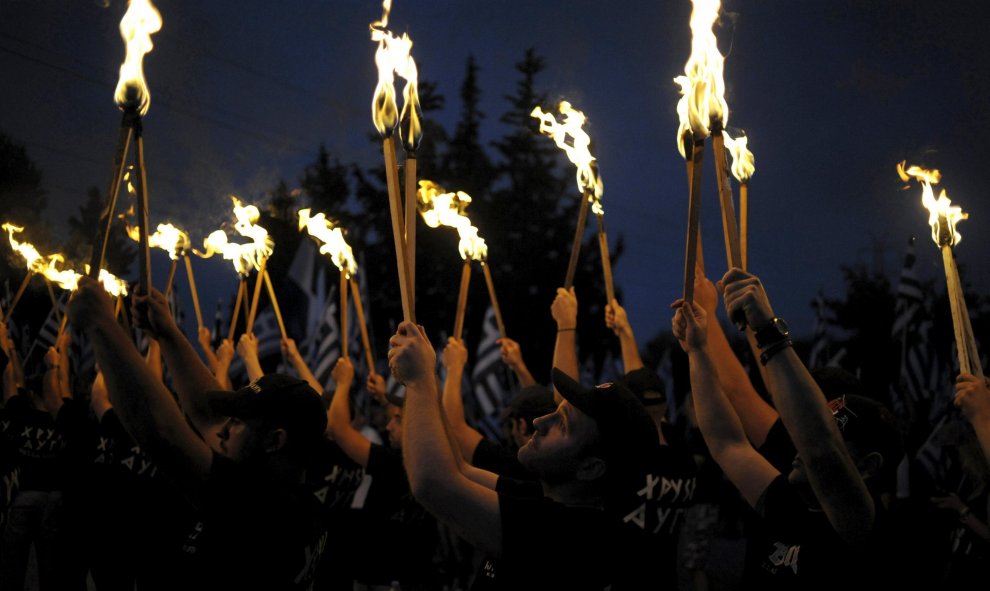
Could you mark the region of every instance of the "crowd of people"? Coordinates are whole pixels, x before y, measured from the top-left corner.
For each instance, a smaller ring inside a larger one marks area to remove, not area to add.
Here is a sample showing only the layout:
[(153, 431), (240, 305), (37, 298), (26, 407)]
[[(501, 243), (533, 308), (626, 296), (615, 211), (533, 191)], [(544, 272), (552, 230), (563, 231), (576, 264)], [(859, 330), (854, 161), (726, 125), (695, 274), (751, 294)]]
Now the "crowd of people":
[[(984, 377), (964, 374), (956, 379), (957, 445), (963, 476), (951, 489), (939, 482), (923, 500), (939, 527), (920, 523), (918, 506), (898, 494), (898, 478), (904, 465), (903, 424), (851, 375), (837, 370), (809, 371), (795, 351), (786, 322), (775, 314), (760, 278), (733, 268), (715, 285), (698, 270), (693, 299), (671, 304), (671, 329), (689, 361), (690, 393), (684, 415), (672, 422), (663, 381), (642, 361), (630, 322), (618, 301), (609, 302), (604, 321), (619, 340), (625, 374), (612, 384), (579, 383), (577, 297), (573, 289), (559, 289), (549, 309), (556, 325), (552, 381), (539, 385), (522, 359), (526, 344), (502, 338), (501, 357), (520, 385), (503, 415), (504, 439), (489, 439), (466, 419), (461, 383), (469, 355), (462, 341), (450, 337), (439, 356), (423, 327), (403, 321), (389, 342), (388, 369), (405, 390), (401, 398), (388, 390), (382, 375), (361, 376), (383, 419), (368, 423), (354, 412), (355, 366), (343, 356), (333, 369), (334, 391), (324, 392), (290, 338), (282, 342), (282, 354), (295, 375), (263, 373), (252, 334), (212, 349), (208, 330), (198, 335), (199, 352), (179, 329), (161, 292), (132, 296), (131, 319), (150, 340), (144, 355), (116, 319), (110, 298), (95, 281), (83, 277), (67, 308), (73, 331), (61, 332), (38, 375), (25, 375), (17, 344), (0, 321), (0, 370), (3, 376), (3, 407), (0, 416), (0, 586), (4, 589), (255, 589), (402, 590), (479, 589), (798, 589), (926, 583), (944, 589), (990, 581), (990, 386)], [(74, 390), (68, 351), (71, 338), (87, 339), (95, 354), (97, 371), (89, 387)], [(754, 383), (716, 317), (720, 299), (727, 317), (744, 329), (761, 382)], [(715, 548), (723, 538), (739, 540), (739, 567), (733, 570)], [(229, 370), (235, 355), (242, 357), (250, 383), (232, 385)]]

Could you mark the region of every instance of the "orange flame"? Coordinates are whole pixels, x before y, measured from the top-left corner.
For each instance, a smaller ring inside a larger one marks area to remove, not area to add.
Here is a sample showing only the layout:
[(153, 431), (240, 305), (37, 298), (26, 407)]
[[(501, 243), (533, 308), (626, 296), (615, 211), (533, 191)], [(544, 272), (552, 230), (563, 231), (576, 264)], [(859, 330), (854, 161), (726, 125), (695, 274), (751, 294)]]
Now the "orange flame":
[(9, 241), (12, 249), (23, 257), (26, 263), (26, 267), (30, 272), (37, 273), (42, 273), (48, 267), (51, 257), (42, 256), (33, 244), (27, 242), (19, 241), (15, 236), (25, 229), (10, 223), (4, 223), (2, 226), (3, 231), (7, 232)]
[(583, 112), (574, 108), (568, 101), (561, 101), (557, 108), (563, 119), (559, 123), (552, 113), (544, 112), (538, 104), (530, 114), (540, 121), (539, 131), (549, 136), (566, 154), (568, 158), (576, 167), (576, 180), (579, 191), (588, 195), (595, 214), (603, 214), (600, 200), (603, 193), (603, 183), (595, 164), (596, 160), (590, 151), (591, 138), (583, 128), (586, 118)]
[[(187, 233), (179, 229), (170, 223), (157, 225), (156, 232), (148, 236), (148, 243), (150, 248), (159, 248), (166, 251), (171, 259), (176, 260), (190, 249), (191, 242)], [(128, 236), (135, 241), (139, 241), (139, 227), (127, 225), (127, 230)]]
[(737, 138), (732, 138), (727, 132), (723, 131), (723, 137), (725, 141), (725, 145), (732, 157), (733, 161), (731, 168), (732, 174), (740, 183), (747, 183), (755, 171), (755, 158), (752, 152), (747, 148), (748, 140), (747, 136), (741, 136)]
[[(64, 269), (60, 268), (65, 262), (64, 256), (60, 253), (45, 256), (40, 254), (32, 244), (16, 240), (15, 234), (22, 232), (24, 228), (6, 222), (1, 226), (7, 233), (12, 248), (24, 258), (30, 271), (42, 275), (54, 284), (65, 290), (72, 291), (78, 289), (78, 282), (82, 275), (70, 269)], [(127, 294), (127, 284), (101, 268), (99, 280), (103, 283), (104, 289), (113, 295)], [(86, 265), (87, 273), (90, 266)]]
[(940, 183), (941, 175), (937, 169), (927, 170), (917, 166), (905, 167), (906, 162), (902, 162), (897, 165), (897, 171), (902, 180), (907, 181), (912, 177), (922, 184), (922, 204), (929, 212), (929, 224), (932, 228), (932, 238), (939, 247), (944, 245), (953, 246), (958, 245), (962, 238), (956, 227), (957, 222), (968, 219), (968, 214), (964, 213), (960, 206), (953, 206), (944, 189), (936, 200), (932, 185)]
[(458, 247), (461, 258), (482, 261), (486, 260), (488, 252), (486, 243), (478, 234), (478, 229), (472, 225), (465, 213), (466, 208), (472, 200), (470, 196), (462, 191), (454, 193), (446, 192), (440, 185), (428, 180), (420, 180), (418, 194), (419, 210), (426, 224), (432, 228), (443, 226), (453, 227), (457, 230), (460, 239)]
[(252, 268), (259, 269), (263, 260), (267, 259), (272, 254), (274, 244), (266, 229), (254, 223), (261, 217), (258, 208), (253, 205), (244, 206), (237, 197), (232, 196), (233, 210), (236, 220), (234, 228), (241, 236), (251, 238), (250, 242), (242, 244), (230, 242), (224, 230), (217, 230), (213, 232), (204, 239), (204, 251), (193, 250), (195, 254), (203, 258), (208, 258), (219, 252), (225, 260), (230, 260), (236, 272), (242, 276), (248, 275)]
[(717, 48), (717, 40), (712, 29), (720, 9), (721, 0), (693, 0), (693, 9), (690, 21), (692, 36), (692, 51), (685, 66), (685, 74), (674, 79), (680, 87), (682, 96), (677, 105), (677, 111), (680, 123), (677, 135), (678, 150), (685, 159), (684, 138), (690, 132), (696, 141), (709, 136), (712, 122), (720, 122), (723, 127), (728, 124), (728, 105), (724, 98), (725, 88), (723, 77), (724, 59)]
[[(186, 253), (192, 244), (187, 233), (179, 229), (170, 223), (158, 225), (155, 233), (148, 236), (148, 243), (150, 248), (160, 248), (166, 251), (171, 259), (175, 260)], [(139, 226), (128, 223), (128, 218), (134, 216), (134, 208), (132, 204), (128, 211), (117, 216), (124, 222), (128, 236), (135, 241), (139, 241), (140, 237)], [(128, 192), (131, 196), (136, 197), (136, 189), (129, 179), (134, 166), (129, 166), (123, 177)]]
[(129, 0), (129, 6), (120, 23), (120, 33), (126, 45), (126, 57), (120, 68), (119, 79), (115, 93), (115, 101), (120, 108), (136, 108), (142, 116), (146, 114), (150, 105), (150, 95), (143, 72), (143, 57), (153, 49), (151, 36), (162, 28), (162, 17), (149, 0)]
[(315, 237), (322, 243), (319, 250), (320, 254), (329, 254), (334, 264), (350, 279), (357, 271), (358, 267), (351, 248), (346, 242), (342, 228), (331, 222), (322, 212), (312, 216), (310, 207), (298, 211), (299, 225), (300, 232), (304, 227), (311, 236)]
[(397, 105), (394, 78), (396, 74), (405, 79), (406, 83), (403, 92), (404, 103), (401, 115), (402, 124), (401, 132), (406, 150), (413, 153), (418, 146), (422, 135), (420, 108), (418, 96), (418, 72), (415, 62), (411, 56), (412, 41), (405, 32), (401, 37), (396, 37), (387, 29), (391, 0), (383, 0), (383, 18), (370, 24), (371, 40), (378, 42), (375, 59), (379, 77), (373, 98), (372, 109), (373, 122), (380, 135), (384, 138), (391, 136), (400, 118)]

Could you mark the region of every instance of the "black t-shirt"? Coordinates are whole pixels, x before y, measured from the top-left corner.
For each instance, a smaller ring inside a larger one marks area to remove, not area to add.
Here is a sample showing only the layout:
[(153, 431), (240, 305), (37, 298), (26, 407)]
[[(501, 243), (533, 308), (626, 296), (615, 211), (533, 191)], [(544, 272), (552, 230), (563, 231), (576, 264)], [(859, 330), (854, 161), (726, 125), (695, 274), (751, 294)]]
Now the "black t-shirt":
[(6, 522), (6, 512), (19, 489), (19, 475), (20, 471), (16, 449), (6, 435), (11, 427), (11, 422), (7, 416), (5, 408), (0, 408), (0, 532)]
[(170, 585), (177, 589), (242, 589), (301, 590), (310, 588), (326, 543), (327, 530), (321, 518), (321, 510), (311, 492), (304, 487), (286, 487), (251, 467), (242, 465), (214, 452), (209, 478), (203, 485), (199, 509), (184, 538)]
[(171, 567), (170, 552), (179, 547), (184, 536), (183, 519), (191, 513), (188, 503), (160, 471), (158, 465), (129, 436), (114, 409), (108, 409), (98, 422), (90, 420), (84, 442), (85, 452), (79, 455), (80, 468), (75, 478), (71, 499), (74, 517), (77, 521), (75, 544), (87, 555), (97, 585), (112, 585), (116, 582), (138, 579), (140, 588), (158, 588), (154, 585)]
[(65, 399), (55, 419), (48, 411), (36, 409), (27, 395), (16, 394), (6, 402), (4, 420), (8, 422), (5, 429), (5, 437), (16, 456), (19, 467), (19, 489), (26, 491), (45, 491), (62, 490), (66, 485), (68, 471), (71, 465), (68, 455), (70, 443), (77, 438), (85, 422), (86, 408), (72, 399)]
[(323, 518), (329, 532), (325, 553), (316, 576), (315, 588), (351, 591), (358, 563), (369, 554), (374, 554), (363, 542), (355, 544), (355, 540), (362, 540), (366, 537), (361, 520), (371, 481), (362, 466), (348, 457), (335, 442), (324, 438), (319, 444), (307, 468), (307, 486), (322, 509)]
[[(538, 590), (560, 589), (598, 591), (608, 588), (616, 579), (618, 567), (618, 549), (622, 535), (617, 524), (603, 509), (567, 506), (540, 496), (533, 497), (531, 484), (518, 487), (500, 477), (497, 487), (502, 528), (502, 556), (497, 560), (485, 560), (476, 576), (472, 591), (533, 589)], [(509, 484), (513, 485), (509, 495), (502, 491)]]
[(609, 511), (621, 520), (622, 526), (627, 532), (630, 545), (623, 553), (626, 563), (623, 573), (625, 577), (614, 589), (677, 588), (677, 543), (685, 512), (695, 501), (697, 482), (697, 467), (688, 448), (677, 445), (662, 445), (650, 463), (650, 470), (628, 484), (609, 503)]
[(473, 455), (471, 463), (478, 468), (492, 472), (499, 475), (515, 479), (538, 480), (535, 475), (521, 465), (517, 457), (517, 452), (484, 438), (478, 442)]
[[(744, 583), (747, 588), (772, 589), (838, 589), (853, 583), (864, 588), (882, 588), (873, 584), (884, 581), (888, 568), (871, 542), (866, 549), (858, 550), (849, 547), (835, 532), (823, 511), (809, 509), (785, 475), (779, 475), (766, 489), (757, 505), (757, 510), (766, 522), (768, 536), (759, 551), (747, 557), (747, 565)], [(875, 527), (871, 539), (879, 544), (881, 527)], [(877, 523), (883, 520), (881, 507), (877, 505)]]
[(372, 443), (366, 471), (371, 480), (367, 500), (362, 516), (363, 548), (375, 550), (363, 552), (364, 560), (359, 560), (357, 580), (370, 584), (388, 584), (395, 580), (405, 585), (430, 583), (434, 576), (433, 562), (438, 544), (438, 533), (436, 521), (412, 496), (400, 453), (384, 446)]

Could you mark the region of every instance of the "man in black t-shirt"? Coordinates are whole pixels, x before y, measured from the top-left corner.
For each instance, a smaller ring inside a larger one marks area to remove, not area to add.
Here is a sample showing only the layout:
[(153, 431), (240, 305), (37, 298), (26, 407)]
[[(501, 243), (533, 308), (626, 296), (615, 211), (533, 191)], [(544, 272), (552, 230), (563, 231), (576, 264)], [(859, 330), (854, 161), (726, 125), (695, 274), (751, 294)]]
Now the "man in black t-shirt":
[(109, 298), (96, 281), (83, 277), (69, 305), (70, 318), (89, 338), (105, 378), (115, 412), (130, 435), (158, 463), (160, 470), (195, 508), (168, 583), (174, 588), (230, 588), (309, 589), (328, 535), (314, 497), (303, 487), (304, 463), (326, 429), (326, 417), (319, 395), (302, 380), (270, 374), (235, 392), (224, 391), (171, 318), (164, 298), (160, 292), (135, 296), (134, 317), (137, 324), (159, 343), (179, 398), (179, 404), (147, 366), (123, 329), (115, 322)]
[(432, 513), (491, 558), (476, 582), (476, 588), (515, 589), (605, 589), (620, 580), (625, 564), (621, 561), (626, 539), (605, 506), (610, 494), (641, 478), (646, 468), (640, 460), (659, 445), (657, 430), (633, 394), (622, 386), (607, 384), (594, 388), (584, 388), (559, 370), (554, 370), (553, 382), (564, 398), (554, 413), (535, 420), (536, 434), (519, 450), (519, 462), (538, 475), (543, 497), (506, 494), (496, 475), (461, 462), (446, 431), (435, 372), (435, 351), (422, 330), (411, 322), (403, 322), (390, 342), (389, 361), (394, 376), (406, 386), (403, 440), (405, 462), (413, 494)]
[[(513, 445), (508, 447), (487, 439), (465, 421), (462, 387), (463, 374), (469, 355), (462, 341), (450, 337), (442, 355), (442, 362), (446, 370), (446, 377), (443, 389), (443, 404), (447, 420), (462, 457), (478, 468), (511, 478), (535, 480), (536, 476), (524, 468), (517, 459), (517, 451), (527, 442), (534, 432), (533, 419), (552, 413), (556, 408), (552, 390), (536, 383), (524, 387), (514, 395), (506, 410), (504, 418)], [(515, 341), (504, 339), (507, 343), (502, 348), (511, 348), (514, 356), (519, 356), (519, 348)]]
[[(353, 363), (344, 356), (337, 361), (332, 374), (336, 387), (328, 413), (328, 432), (344, 453), (364, 469), (368, 479), (367, 498), (358, 520), (359, 527), (346, 536), (350, 545), (367, 550), (353, 553), (350, 564), (344, 565), (354, 580), (372, 589), (387, 588), (395, 581), (404, 589), (416, 589), (434, 583), (433, 559), (438, 540), (436, 522), (412, 496), (402, 461), (402, 406), (387, 402), (389, 447), (369, 442), (352, 424), (349, 396), (354, 377)], [(345, 557), (341, 551), (335, 556), (327, 556), (328, 569)], [(369, 385), (379, 380), (369, 379)]]
[(714, 459), (750, 505), (763, 517), (772, 541), (764, 554), (748, 558), (761, 560), (762, 579), (748, 581), (747, 585), (775, 588), (835, 588), (855, 573), (859, 582), (869, 586), (892, 573), (881, 552), (883, 508), (869, 488), (871, 482), (882, 481), (883, 472), (896, 468), (900, 451), (899, 437), (890, 413), (875, 401), (851, 395), (828, 402), (793, 350), (785, 324), (775, 317), (759, 279), (738, 269), (731, 269), (722, 279), (726, 311), (729, 318), (745, 318), (748, 327), (755, 327), (755, 338), (761, 352), (760, 359), (777, 412), (798, 453), (788, 474), (783, 474), (755, 449), (742, 420), (723, 391), (724, 383), (709, 346), (708, 313), (700, 306), (681, 301), (675, 302), (674, 333), (689, 356), (694, 408), (703, 434)]

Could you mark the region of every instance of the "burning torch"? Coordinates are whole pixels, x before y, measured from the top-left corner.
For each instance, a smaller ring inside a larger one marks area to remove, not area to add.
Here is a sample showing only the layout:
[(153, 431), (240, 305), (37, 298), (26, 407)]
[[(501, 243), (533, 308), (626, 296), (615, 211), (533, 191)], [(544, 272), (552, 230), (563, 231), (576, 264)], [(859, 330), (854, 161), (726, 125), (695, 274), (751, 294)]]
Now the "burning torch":
[(140, 249), (139, 265), (140, 269), (139, 289), (147, 294), (151, 284), (150, 255), (148, 241), (148, 201), (147, 178), (144, 160), (142, 117), (147, 113), (150, 105), (150, 93), (146, 84), (143, 71), (143, 56), (152, 50), (151, 35), (159, 31), (163, 25), (161, 15), (149, 0), (130, 0), (128, 8), (120, 23), (120, 31), (127, 48), (125, 61), (121, 64), (119, 80), (115, 93), (115, 102), (123, 113), (106, 204), (98, 226), (90, 264), (91, 274), (96, 275), (101, 268), (106, 249), (129, 144), (134, 138), (137, 173), (137, 209)]
[(906, 182), (913, 178), (922, 184), (922, 204), (929, 212), (929, 224), (932, 229), (932, 238), (941, 251), (946, 279), (960, 371), (962, 373), (970, 373), (982, 378), (983, 373), (970, 318), (953, 253), (954, 248), (961, 240), (961, 235), (956, 228), (957, 223), (968, 218), (959, 206), (953, 206), (944, 189), (936, 200), (932, 185), (940, 183), (941, 175), (938, 170), (927, 170), (917, 166), (906, 167), (904, 161), (897, 165), (898, 175)]

